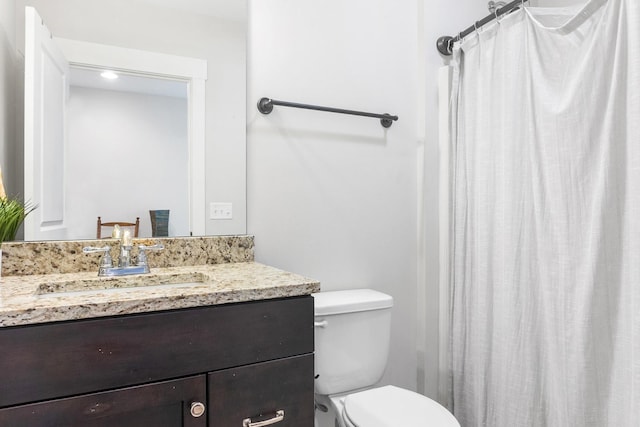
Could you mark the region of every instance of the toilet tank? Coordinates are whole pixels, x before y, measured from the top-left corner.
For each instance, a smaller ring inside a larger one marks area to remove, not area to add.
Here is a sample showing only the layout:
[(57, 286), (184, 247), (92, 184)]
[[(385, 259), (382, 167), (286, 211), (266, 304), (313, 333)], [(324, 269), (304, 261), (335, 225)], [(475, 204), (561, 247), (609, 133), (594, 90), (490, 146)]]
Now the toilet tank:
[(371, 386), (380, 380), (386, 365), (389, 351), (391, 319), (392, 297), (383, 293), (368, 289), (323, 292), (314, 294), (315, 340), (315, 367), (316, 373), (315, 392), (322, 395), (333, 395)]

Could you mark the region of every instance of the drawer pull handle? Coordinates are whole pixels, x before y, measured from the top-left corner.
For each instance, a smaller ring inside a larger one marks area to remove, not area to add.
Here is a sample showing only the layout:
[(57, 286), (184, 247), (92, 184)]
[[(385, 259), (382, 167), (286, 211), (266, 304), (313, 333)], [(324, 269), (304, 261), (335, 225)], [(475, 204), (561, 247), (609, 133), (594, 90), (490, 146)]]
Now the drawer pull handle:
[(321, 320), (323, 321), (318, 321), (314, 322), (314, 327), (325, 328), (327, 327), (328, 323), (326, 320)]
[(205, 410), (205, 406), (203, 403), (199, 402), (192, 402), (191, 404), (190, 411), (191, 415), (195, 418), (201, 417), (204, 414)]
[(261, 427), (271, 425), (279, 422), (284, 420), (285, 415), (284, 410), (277, 410), (274, 417), (263, 421), (256, 422), (252, 422), (251, 418), (247, 418), (243, 420), (243, 427)]

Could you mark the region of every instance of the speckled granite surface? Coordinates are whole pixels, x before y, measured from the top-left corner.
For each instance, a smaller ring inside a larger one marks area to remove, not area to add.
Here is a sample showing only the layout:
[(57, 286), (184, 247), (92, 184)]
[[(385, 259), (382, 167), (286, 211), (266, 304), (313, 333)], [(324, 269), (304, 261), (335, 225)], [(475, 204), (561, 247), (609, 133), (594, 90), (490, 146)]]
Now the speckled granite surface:
[[(30, 242), (6, 242), (2, 244), (2, 277), (18, 275), (31, 275), (60, 273), (97, 272), (100, 254), (83, 254), (82, 249), (86, 246), (111, 246), (111, 255), (114, 260), (118, 259), (120, 241), (113, 239), (103, 239), (101, 240)], [(165, 246), (165, 250), (148, 252), (149, 263), (151, 267), (168, 267), (194, 265), (206, 265), (241, 262), (249, 262), (254, 260), (254, 236), (207, 236), (200, 237), (133, 239), (134, 246), (132, 253), (134, 264), (137, 254), (137, 244), (152, 245), (158, 241)]]
[(254, 236), (211, 236), (205, 237), (134, 239), (133, 264), (137, 253), (136, 244), (152, 245), (157, 242), (164, 243), (165, 250), (147, 253), (151, 274), (116, 277), (97, 277), (99, 254), (83, 254), (82, 247), (112, 245), (111, 254), (116, 260), (119, 252), (119, 241), (110, 239), (78, 241), (38, 242), (11, 242), (2, 244), (2, 276), (0, 280), (0, 327), (109, 316), (305, 295), (320, 291), (319, 283), (311, 279), (254, 262)]
[(261, 264), (253, 262), (236, 262), (211, 265), (184, 266), (167, 268), (152, 268), (152, 274), (114, 278), (98, 278), (95, 271), (78, 273), (7, 276), (0, 278), (0, 327), (146, 312), (304, 295), (320, 291), (320, 286), (317, 281)]

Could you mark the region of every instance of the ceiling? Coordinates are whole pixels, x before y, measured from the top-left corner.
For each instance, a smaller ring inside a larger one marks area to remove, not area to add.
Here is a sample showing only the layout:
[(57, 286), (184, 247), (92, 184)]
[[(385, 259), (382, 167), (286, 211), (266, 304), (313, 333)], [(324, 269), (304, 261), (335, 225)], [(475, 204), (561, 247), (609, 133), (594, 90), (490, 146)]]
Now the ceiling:
[[(178, 81), (120, 73), (120, 77), (114, 81), (106, 80), (99, 76), (101, 70), (77, 68), (72, 67), (70, 73), (70, 82), (71, 86), (89, 87), (98, 89), (140, 93), (163, 96), (186, 98), (186, 82)], [(236, 22), (247, 22), (247, 0), (132, 0), (140, 3), (185, 12), (215, 17)]]
[(151, 4), (156, 6), (211, 16), (235, 21), (246, 22), (247, 0), (136, 0), (140, 2)]
[(75, 86), (122, 92), (131, 92), (159, 96), (164, 96), (187, 99), (187, 82), (181, 81), (128, 74), (119, 72), (119, 78), (115, 80), (107, 80), (100, 76), (102, 69), (91, 69), (72, 67), (70, 69), (70, 85)]

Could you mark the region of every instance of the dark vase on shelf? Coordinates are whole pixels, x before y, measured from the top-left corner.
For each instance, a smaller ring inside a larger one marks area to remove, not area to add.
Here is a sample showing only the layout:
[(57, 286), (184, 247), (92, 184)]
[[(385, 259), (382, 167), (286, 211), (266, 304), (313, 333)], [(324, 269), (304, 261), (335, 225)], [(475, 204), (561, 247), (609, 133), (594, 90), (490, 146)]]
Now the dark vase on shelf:
[(152, 233), (152, 237), (168, 237), (169, 210), (150, 210), (149, 213), (150, 213)]

